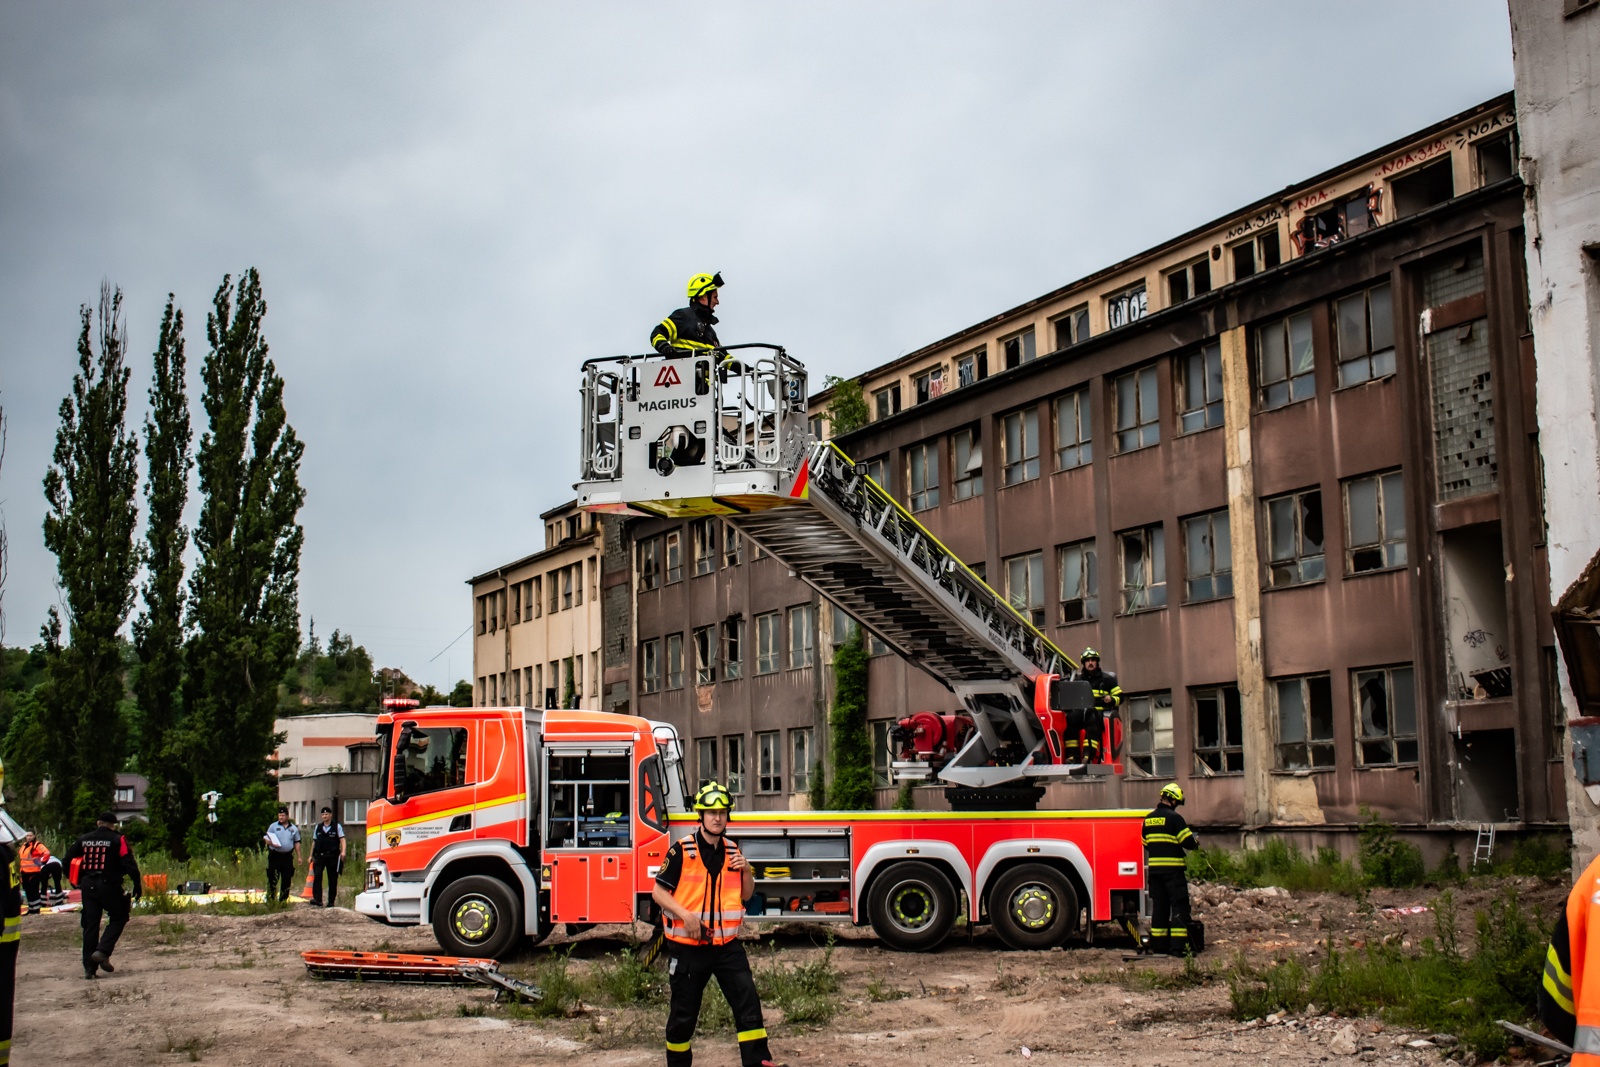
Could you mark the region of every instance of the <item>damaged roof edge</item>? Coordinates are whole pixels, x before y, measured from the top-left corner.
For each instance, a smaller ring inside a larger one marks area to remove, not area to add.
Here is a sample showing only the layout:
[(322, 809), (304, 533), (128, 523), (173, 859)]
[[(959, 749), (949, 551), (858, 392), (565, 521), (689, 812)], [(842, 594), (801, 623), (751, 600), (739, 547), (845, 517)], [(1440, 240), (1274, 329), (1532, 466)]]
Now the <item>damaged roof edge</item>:
[[(867, 378), (920, 360), (965, 338), (986, 332), (1007, 320), (1059, 299), (1072, 291), (1113, 275), (1218, 228), (1242, 215), (1248, 215), (1262, 208), (1283, 203), (1353, 170), (1359, 169), (1416, 141), (1422, 140), (1488, 112), (1513, 104), (1514, 94), (1508, 91), (1464, 111), (1404, 136), (1195, 227), (1163, 242), (923, 346), (842, 380), (864, 382)], [(809, 395), (808, 408), (831, 399), (831, 387)]]

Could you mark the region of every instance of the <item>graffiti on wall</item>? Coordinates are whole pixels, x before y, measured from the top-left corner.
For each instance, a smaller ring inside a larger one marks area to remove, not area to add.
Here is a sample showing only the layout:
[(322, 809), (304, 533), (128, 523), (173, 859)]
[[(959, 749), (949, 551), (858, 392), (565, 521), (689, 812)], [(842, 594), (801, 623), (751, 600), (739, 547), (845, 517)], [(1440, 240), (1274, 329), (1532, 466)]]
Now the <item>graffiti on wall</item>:
[(1275, 224), (1283, 218), (1283, 213), (1279, 207), (1274, 206), (1236, 224), (1226, 231), (1225, 240), (1230, 241)]
[(1431, 143), (1411, 150), (1384, 163), (1373, 172), (1373, 178), (1378, 179), (1390, 176), (1405, 168), (1433, 159), (1450, 151), (1450, 145), (1446, 139), (1441, 138)]
[(1453, 137), (1455, 148), (1464, 148), (1467, 144), (1499, 129), (1510, 127), (1514, 121), (1514, 115), (1509, 111), (1478, 121), (1456, 133)]

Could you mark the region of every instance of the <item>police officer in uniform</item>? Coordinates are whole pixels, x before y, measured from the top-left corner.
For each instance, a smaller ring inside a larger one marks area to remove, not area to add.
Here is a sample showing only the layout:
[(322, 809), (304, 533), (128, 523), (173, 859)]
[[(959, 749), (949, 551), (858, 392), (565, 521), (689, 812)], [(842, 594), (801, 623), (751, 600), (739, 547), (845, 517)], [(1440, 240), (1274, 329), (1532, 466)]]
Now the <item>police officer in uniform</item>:
[(691, 278), (687, 287), (689, 305), (674, 311), (653, 329), (650, 338), (651, 347), (664, 355), (679, 356), (716, 349), (720, 346), (714, 327), (718, 320), (713, 311), (719, 302), (718, 290), (724, 284), (720, 272), (713, 274), (698, 274)]
[(714, 781), (699, 789), (693, 805), (700, 814), (700, 826), (692, 837), (673, 843), (656, 878), (653, 899), (662, 912), (669, 959), (668, 967), (671, 998), (666, 1031), (667, 1067), (691, 1067), (692, 1041), (706, 984), (714, 976), (735, 1017), (742, 1067), (782, 1067), (771, 1059), (761, 1007), (745, 950), (736, 937), (744, 914), (744, 901), (754, 893), (754, 873), (736, 843), (724, 836), (734, 801), (728, 790)]
[[(86, 979), (94, 979), (98, 970), (115, 972), (110, 958), (130, 915), (130, 898), (122, 889), (123, 876), (132, 880), (132, 899), (136, 900), (143, 894), (140, 872), (131, 848), (125, 838), (117, 831), (115, 814), (107, 810), (98, 816), (96, 829), (84, 834), (65, 853), (69, 868), (72, 860), (81, 858), (78, 881), (82, 896), (81, 924), (83, 932), (82, 959)], [(108, 920), (104, 932), (100, 930), (102, 914)]]
[(336, 906), (337, 894), (337, 882), (344, 863), (346, 848), (345, 832), (343, 826), (335, 821), (330, 807), (324, 805), (320, 810), (320, 821), (313, 829), (312, 858), (312, 871), (313, 875), (311, 905), (322, 907), (322, 887), (325, 876), (327, 884), (327, 907)]
[(1197, 836), (1176, 809), (1185, 802), (1183, 791), (1176, 783), (1169, 783), (1161, 789), (1157, 807), (1144, 819), (1142, 836), (1152, 913), (1149, 948), (1153, 952), (1184, 956), (1189, 952), (1188, 928), (1191, 916), (1185, 866), (1187, 852), (1198, 848)]
[(1082, 717), (1082, 725), (1069, 720), (1069, 735), (1064, 744), (1069, 751), (1076, 750), (1078, 743), (1077, 729), (1083, 730), (1085, 751), (1079, 754), (1083, 762), (1100, 762), (1105, 719), (1121, 705), (1122, 691), (1115, 674), (1101, 669), (1099, 652), (1092, 647), (1086, 647), (1080, 657), (1080, 666), (1071, 679), (1089, 683), (1093, 692), (1094, 704)]

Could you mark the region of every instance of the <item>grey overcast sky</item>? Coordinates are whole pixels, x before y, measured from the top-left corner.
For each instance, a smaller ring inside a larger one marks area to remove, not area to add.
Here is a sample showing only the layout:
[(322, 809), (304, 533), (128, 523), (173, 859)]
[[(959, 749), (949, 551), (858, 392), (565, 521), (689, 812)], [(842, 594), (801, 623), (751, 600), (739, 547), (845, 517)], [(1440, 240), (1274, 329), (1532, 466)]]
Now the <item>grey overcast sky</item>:
[(467, 577), (542, 547), (538, 513), (569, 499), (575, 474), (578, 363), (591, 356), (644, 350), (648, 328), (681, 301), (689, 274), (724, 272), (723, 339), (783, 342), (820, 377), (857, 373), (1511, 88), (1511, 52), (1504, 0), (1357, 3), (777, 2), (756, 4), (58, 3), (0, 1), (0, 392), (11, 430), (0, 486), (14, 565), (4, 594), (8, 644), (31, 644), (56, 593), (39, 526), (58, 406), (74, 373), (77, 310), (106, 279), (125, 288), (133, 353), (132, 421), (141, 422), (161, 307), (172, 290), (186, 312), (193, 406), (208, 302), (224, 274), (259, 267), (270, 309), (264, 325), (306, 453), (302, 614), (324, 637), (337, 626), (418, 680), (445, 687), (471, 670), (467, 639), (432, 660), (470, 621)]

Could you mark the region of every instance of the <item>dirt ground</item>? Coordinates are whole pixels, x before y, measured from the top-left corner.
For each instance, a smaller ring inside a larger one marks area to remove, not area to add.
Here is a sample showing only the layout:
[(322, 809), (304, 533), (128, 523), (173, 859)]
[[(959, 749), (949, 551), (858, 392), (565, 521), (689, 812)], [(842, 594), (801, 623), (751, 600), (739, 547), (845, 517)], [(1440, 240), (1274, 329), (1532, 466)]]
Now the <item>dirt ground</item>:
[[(115, 956), (116, 972), (88, 982), (82, 976), (76, 914), (28, 916), (24, 921), (18, 978), (14, 1062), (21, 1065), (90, 1062), (106, 1066), (198, 1062), (258, 1067), (565, 1063), (660, 1064), (665, 1007), (591, 1008), (571, 1018), (528, 1020), (511, 1017), (487, 989), (320, 981), (307, 975), (298, 952), (312, 948), (437, 952), (428, 928), (388, 929), (344, 909), (316, 910), (300, 905), (288, 912), (255, 917), (135, 915)], [(826, 1026), (791, 1025), (768, 1014), (774, 1053), (794, 1067), (871, 1067), (1022, 1063), (1160, 1067), (1187, 1065), (1342, 1062), (1439, 1063), (1448, 1047), (1410, 1047), (1435, 1035), (1397, 1032), (1373, 1021), (1308, 1016), (1240, 1023), (1230, 1019), (1227, 984), (1216, 978), (1195, 989), (1140, 991), (1139, 970), (1178, 971), (1181, 961), (1124, 961), (1131, 944), (1102, 925), (1099, 944), (1040, 952), (1011, 952), (982, 927), (970, 938), (961, 932), (932, 954), (910, 955), (885, 950), (867, 931), (842, 930), (832, 958), (841, 975), (841, 1012)], [(1414, 943), (1433, 932), (1433, 913), (1391, 914), (1383, 908), (1428, 904), (1432, 891), (1376, 891), (1366, 914), (1345, 897), (1196, 886), (1196, 915), (1205, 921), (1210, 945), (1200, 962), (1219, 969), (1241, 951), (1253, 962), (1321, 951), (1327, 937), (1352, 948), (1382, 938)], [(626, 928), (601, 926), (570, 943), (558, 935), (547, 944), (569, 949), (576, 971), (627, 945)], [(790, 926), (760, 936), (785, 961), (809, 961), (821, 953), (808, 929)], [(1504, 884), (1476, 884), (1456, 892), (1464, 943), (1469, 943), (1474, 915)], [(731, 1035), (696, 1038), (696, 1063), (720, 1067), (739, 1063)], [(1554, 913), (1565, 887), (1518, 878), (1522, 900)], [(525, 975), (548, 945), (506, 968)], [(904, 999), (873, 1000), (868, 983), (879, 997), (890, 989)]]

